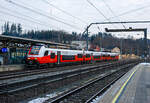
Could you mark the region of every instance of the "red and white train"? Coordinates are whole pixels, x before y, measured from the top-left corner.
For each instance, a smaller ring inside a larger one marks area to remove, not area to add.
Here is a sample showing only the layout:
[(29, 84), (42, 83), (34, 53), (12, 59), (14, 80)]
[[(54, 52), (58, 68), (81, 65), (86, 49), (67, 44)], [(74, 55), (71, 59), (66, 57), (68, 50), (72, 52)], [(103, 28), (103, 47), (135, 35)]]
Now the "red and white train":
[(57, 64), (57, 65), (69, 63), (88, 63), (100, 61), (105, 61), (118, 60), (119, 58), (119, 54), (117, 53), (101, 52), (88, 51), (76, 50), (72, 50), (58, 49), (46, 48), (45, 46), (39, 45), (35, 45), (37, 46), (32, 46), (29, 51), (27, 57), (26, 63), (28, 66), (37, 65), (35, 66), (44, 65), (53, 65)]

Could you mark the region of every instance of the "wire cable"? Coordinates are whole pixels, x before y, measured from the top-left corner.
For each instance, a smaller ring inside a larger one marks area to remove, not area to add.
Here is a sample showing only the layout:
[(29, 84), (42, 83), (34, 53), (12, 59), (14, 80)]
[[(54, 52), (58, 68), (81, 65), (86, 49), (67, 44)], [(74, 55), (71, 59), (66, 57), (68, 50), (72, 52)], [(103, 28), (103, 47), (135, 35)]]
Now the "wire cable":
[(130, 10), (126, 11), (115, 16), (109, 18), (109, 19), (113, 19), (114, 18), (123, 16), (128, 14), (137, 12), (138, 11), (143, 9), (148, 8), (150, 7), (150, 5), (146, 5), (146, 6), (141, 7)]
[(38, 11), (32, 9), (24, 6), (25, 5), (22, 5), (10, 0), (4, 0), (7, 1), (9, 3), (10, 3), (19, 7), (25, 9), (34, 13), (45, 17), (51, 20), (53, 20), (66, 25), (76, 29), (81, 29), (75, 26), (62, 21), (57, 19), (44, 14)]
[[(1, 5), (0, 4), (0, 8), (4, 9), (5, 10), (13, 12), (18, 14), (24, 17), (30, 18), (31, 19), (41, 24), (41, 25), (45, 25), (46, 27), (49, 26), (53, 27), (58, 28), (58, 27), (55, 26), (51, 24), (52, 25), (47, 24), (47, 23), (36, 19), (30, 16), (26, 15), (23, 14), (17, 11), (15, 11), (11, 9), (9, 9)], [(60, 29), (61, 28), (59, 28), (59, 29)]]
[[(43, 25), (40, 23), (29, 19), (18, 16), (14, 15), (4, 11), (0, 10), (0, 13), (3, 14), (11, 16), (17, 18), (21, 20), (28, 21), (30, 24), (31, 22), (33, 23), (40, 24), (38, 25), (45, 26), (45, 25)], [(46, 26), (46, 27), (47, 27), (48, 26)]]
[[(97, 10), (107, 21), (111, 22), (109, 18), (108, 18), (96, 7), (91, 1), (87, 0), (86, 0), (89, 4)], [(116, 27), (115, 26), (115, 28), (116, 28)]]
[(64, 10), (59, 8), (59, 7), (56, 6), (52, 4), (46, 0), (40, 0), (46, 4), (48, 4), (58, 10), (64, 13), (65, 14), (70, 16), (82, 22), (82, 23), (86, 23), (86, 24), (88, 23), (83, 20), (75, 16)]
[(91, 1), (87, 0), (87, 2), (97, 10), (106, 20), (110, 22), (110, 20), (98, 9)]
[[(21, 0), (16, 2), (24, 5), (24, 6), (29, 7), (31, 7), (29, 8), (39, 12), (46, 14), (49, 12), (46, 12), (41, 9), (34, 7), (32, 6), (34, 5), (28, 4), (27, 4), (23, 2)], [(53, 15), (53, 18), (58, 18), (56, 19), (63, 21), (67, 21), (64, 19)], [(38, 13), (38, 15), (39, 15), (39, 14)]]
[[(111, 8), (105, 1), (106, 0), (102, 0), (107, 8), (108, 8), (113, 15), (116, 16), (115, 12), (114, 12)], [(122, 23), (120, 24), (126, 29), (125, 25)], [(121, 21), (119, 17), (116, 18), (120, 21)]]

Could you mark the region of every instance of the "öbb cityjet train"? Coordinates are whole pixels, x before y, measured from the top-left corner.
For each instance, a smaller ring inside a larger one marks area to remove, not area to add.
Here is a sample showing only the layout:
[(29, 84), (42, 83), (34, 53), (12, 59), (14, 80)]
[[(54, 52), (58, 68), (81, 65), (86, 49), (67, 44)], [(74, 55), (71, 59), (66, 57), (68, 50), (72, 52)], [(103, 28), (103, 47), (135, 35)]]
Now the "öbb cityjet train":
[(26, 65), (27, 66), (35, 66), (46, 65), (51, 66), (64, 64), (81, 63), (88, 63), (100, 61), (107, 61), (118, 60), (119, 58), (119, 54), (117, 53), (101, 52), (87, 51), (77, 50), (73, 50), (57, 49), (47, 48), (47, 47), (39, 45), (35, 45), (37, 46), (32, 46), (29, 51), (27, 56)]

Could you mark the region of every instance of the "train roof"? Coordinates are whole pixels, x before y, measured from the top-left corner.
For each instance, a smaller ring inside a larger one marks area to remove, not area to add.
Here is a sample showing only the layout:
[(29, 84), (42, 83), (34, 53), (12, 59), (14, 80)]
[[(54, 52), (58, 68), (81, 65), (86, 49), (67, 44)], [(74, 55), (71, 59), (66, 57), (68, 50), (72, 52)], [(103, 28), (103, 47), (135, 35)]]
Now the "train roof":
[[(106, 55), (115, 56), (120, 54), (117, 53), (105, 52), (101, 52), (91, 51), (84, 51), (86, 53), (93, 53), (93, 55)], [(46, 50), (59, 51), (70, 52), (79, 53), (83, 53), (83, 51), (84, 50), (75, 50), (61, 49), (49, 48), (45, 47)]]
[(58, 49), (48, 48), (44, 48), (47, 50), (55, 51), (59, 51), (69, 53), (73, 53), (71, 54), (77, 53), (81, 53), (82, 55), (83, 51), (79, 50), (72, 50), (62, 49)]

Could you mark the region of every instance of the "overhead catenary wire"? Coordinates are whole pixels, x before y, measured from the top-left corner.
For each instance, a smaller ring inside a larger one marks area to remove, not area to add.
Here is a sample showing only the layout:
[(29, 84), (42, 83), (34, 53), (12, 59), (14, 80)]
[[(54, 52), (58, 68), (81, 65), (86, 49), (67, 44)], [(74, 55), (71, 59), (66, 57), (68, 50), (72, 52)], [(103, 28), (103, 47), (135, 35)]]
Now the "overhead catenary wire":
[[(111, 8), (105, 1), (106, 0), (101, 0), (103, 1), (105, 5), (114, 16), (116, 16), (116, 14)], [(126, 29), (125, 25), (121, 23), (122, 26)], [(116, 18), (120, 21), (121, 21), (119, 17)]]
[(86, 1), (97, 10), (107, 21), (111, 21), (98, 9), (91, 1), (88, 0)]
[[(15, 11), (11, 9), (9, 9), (1, 5), (0, 5), (0, 8), (4, 9), (4, 10), (6, 10), (12, 13), (13, 12), (20, 15), (19, 16), (23, 16), (24, 17), (30, 18), (32, 21), (35, 21), (34, 23), (36, 22), (38, 22), (38, 25), (40, 23), (42, 26), (49, 27), (50, 26), (51, 27), (59, 28), (53, 25), (52, 24), (50, 25), (50, 24), (48, 24), (48, 23), (44, 22), (43, 21), (35, 19), (35, 18), (28, 15), (25, 15), (26, 14), (20, 13), (21, 12)], [(59, 29), (60, 29), (60, 28)]]
[[(142, 8), (144, 7), (139, 7), (142, 9), (137, 8), (140, 10), (145, 8), (146, 7)], [(130, 13), (134, 12), (132, 11), (133, 12), (128, 12)], [(116, 17), (118, 16), (117, 14)], [(148, 6), (147, 5), (147, 7), (148, 7)], [(149, 5), (149, 7), (150, 7), (150, 6)], [(137, 11), (138, 11), (138, 10), (137, 9)], [(119, 13), (119, 15), (120, 15), (120, 14)], [(126, 15), (126, 14), (125, 13), (125, 15)], [(114, 17), (115, 17), (115, 16), (114, 15)], [(108, 19), (109, 19), (109, 18), (108, 17)]]
[(24, 3), (22, 3), (20, 4), (15, 2), (11, 0), (4, 0), (7, 1), (7, 2), (19, 7), (34, 13), (47, 18), (51, 20), (53, 20), (64, 24), (69, 26), (73, 28), (80, 29), (76, 27), (75, 26), (64, 22), (55, 18), (49, 16), (40, 12), (40, 10), (38, 11), (25, 6), (26, 5), (20, 5)]
[(10, 0), (4, 0), (7, 1), (9, 3), (10, 3), (19, 7), (25, 9), (34, 13), (45, 17), (51, 20), (53, 20), (66, 25), (73, 28), (77, 29), (81, 29), (75, 26), (65, 22), (52, 17), (47, 15), (35, 10), (20, 4)]
[[(108, 19), (110, 20), (114, 18), (120, 17), (131, 13), (134, 13), (143, 9), (148, 8), (150, 7), (150, 4), (147, 5), (142, 7), (141, 7), (129, 10), (125, 12), (119, 14), (115, 16), (109, 17)], [(98, 9), (98, 8), (97, 7), (97, 9)], [(106, 18), (105, 17), (105, 19), (106, 19)], [(123, 22), (122, 21), (122, 23), (123, 23)]]
[(0, 13), (3, 14), (11, 16), (17, 18), (21, 20), (28, 21), (30, 24), (30, 22), (41, 25), (42, 26), (46, 26), (44, 25), (43, 25), (40, 23), (29, 19), (25, 18), (12, 14), (9, 13), (4, 11), (0, 10)]
[(109, 19), (113, 19), (114, 18), (119, 17), (130, 14), (130, 13), (134, 13), (143, 9), (148, 8), (150, 7), (150, 4), (142, 7), (141, 7), (129, 10), (119, 14), (115, 16), (109, 17)]
[(50, 5), (51, 6), (65, 14), (70, 16), (82, 22), (82, 23), (86, 23), (87, 25), (87, 22), (75, 16), (64, 10), (60, 8), (53, 4), (52, 4), (46, 0), (40, 0), (43, 2)]
[[(47, 11), (46, 13), (44, 10), (43, 10), (39, 8), (32, 6), (34, 5), (28, 4), (26, 3), (20, 0), (21, 1), (17, 1), (17, 3), (23, 4), (24, 6), (29, 7), (31, 7), (29, 8), (39, 12), (46, 14), (49, 16)], [(57, 19), (62, 21), (66, 21), (66, 19), (61, 18), (57, 16), (53, 16), (55, 15), (51, 16), (54, 18), (58, 18)], [(39, 14), (38, 13), (38, 15), (39, 15)], [(47, 18), (47, 17), (46, 16), (46, 18)]]
[[(108, 22), (111, 22), (109, 18), (108, 18), (96, 7), (90, 0), (86, 0), (89, 4), (97, 10)], [(115, 26), (115, 28), (116, 28), (116, 27)]]
[[(146, 5), (146, 6), (141, 7), (130, 10), (119, 14), (119, 15), (114, 16), (107, 18), (104, 14), (103, 16), (105, 17), (106, 20), (106, 17), (108, 21), (109, 19), (108, 23), (112, 24), (113, 24), (115, 23), (111, 23), (110, 20), (114, 18), (120, 17), (121, 16), (129, 14), (127, 13), (132, 13), (143, 9), (148, 8), (150, 7), (150, 5)], [(87, 0), (89, 4), (90, 3), (96, 10), (100, 11), (101, 12), (98, 12), (103, 14), (94, 4), (88, 0)], [(82, 33), (83, 35), (86, 31), (86, 30)], [(119, 22), (123, 24), (125, 23), (123, 22)], [(103, 23), (106, 24), (107, 24), (107, 23)], [(91, 25), (91, 24), (90, 23), (90, 25)]]

